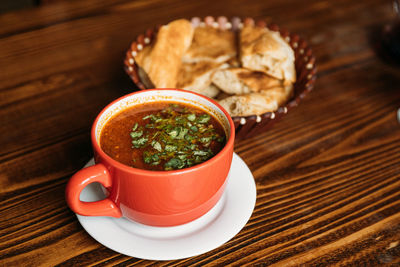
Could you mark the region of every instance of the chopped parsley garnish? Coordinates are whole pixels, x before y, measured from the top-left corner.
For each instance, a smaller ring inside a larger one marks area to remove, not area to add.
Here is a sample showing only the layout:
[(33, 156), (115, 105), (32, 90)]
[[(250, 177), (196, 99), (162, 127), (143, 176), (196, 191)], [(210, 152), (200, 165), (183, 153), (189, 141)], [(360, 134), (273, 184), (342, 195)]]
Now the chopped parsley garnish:
[(211, 116), (204, 112), (196, 112), (181, 105), (176, 104), (172, 104), (167, 108), (142, 117), (142, 123), (135, 123), (132, 127), (130, 134), (132, 141), (132, 148), (143, 150), (143, 162), (151, 166), (161, 166), (165, 170), (174, 170), (189, 167), (205, 161), (215, 155), (211, 148), (214, 144), (220, 148), (222, 148), (225, 142), (225, 136), (220, 134), (211, 123)]

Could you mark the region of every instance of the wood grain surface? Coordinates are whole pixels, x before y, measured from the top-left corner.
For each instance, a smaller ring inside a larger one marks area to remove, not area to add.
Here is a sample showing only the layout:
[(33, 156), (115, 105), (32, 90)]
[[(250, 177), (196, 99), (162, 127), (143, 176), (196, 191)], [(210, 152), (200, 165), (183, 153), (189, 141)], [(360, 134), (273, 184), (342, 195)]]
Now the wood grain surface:
[[(376, 52), (383, 26), (395, 20), (390, 1), (365, 0), (361, 1), (272, 0), (268, 1), (181, 1), (173, 0), (127, 1), (84, 0), (59, 2), (38, 8), (0, 15), (0, 266), (80, 266), (183, 265), (212, 266), (216, 265), (293, 266), (400, 266), (400, 126), (395, 113), (400, 106), (400, 67), (381, 59)], [(64, 200), (66, 181), (92, 157), (89, 130), (96, 115), (108, 102), (136, 89), (123, 70), (122, 61), (131, 41), (149, 27), (179, 18), (207, 15), (264, 18), (301, 35), (310, 43), (316, 56), (319, 71), (315, 90), (284, 118), (266, 133), (236, 143), (235, 150), (245, 161), (253, 173), (257, 187), (257, 203), (251, 219), (238, 235), (221, 247), (196, 257), (181, 260), (161, 262), (143, 260), (119, 254), (98, 243), (85, 232)]]

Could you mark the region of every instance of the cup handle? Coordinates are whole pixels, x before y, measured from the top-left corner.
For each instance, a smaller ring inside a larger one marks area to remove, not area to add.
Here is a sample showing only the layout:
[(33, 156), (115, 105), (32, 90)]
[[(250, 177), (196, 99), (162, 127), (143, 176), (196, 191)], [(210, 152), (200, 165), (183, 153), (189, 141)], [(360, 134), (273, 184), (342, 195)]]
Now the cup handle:
[(66, 188), (66, 199), (69, 206), (75, 213), (86, 216), (107, 216), (114, 217), (118, 218), (122, 216), (121, 210), (113, 201), (108, 198), (99, 201), (91, 202), (84, 202), (80, 200), (80, 195), (85, 186), (89, 185), (90, 183), (97, 182), (101, 183), (105, 187), (110, 187), (112, 184), (112, 178), (106, 167), (102, 164), (97, 164), (92, 166), (85, 168), (79, 171), (72, 176), (69, 181)]

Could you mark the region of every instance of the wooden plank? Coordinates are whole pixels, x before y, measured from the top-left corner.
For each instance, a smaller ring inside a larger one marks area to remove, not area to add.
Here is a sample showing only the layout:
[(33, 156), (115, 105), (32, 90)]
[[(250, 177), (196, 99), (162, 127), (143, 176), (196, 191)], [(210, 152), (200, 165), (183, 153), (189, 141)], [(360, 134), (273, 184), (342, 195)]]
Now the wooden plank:
[[(0, 15), (0, 133), (0, 265), (61, 266), (81, 265), (120, 266), (142, 265), (205, 266), (281, 265), (290, 266), (306, 265), (379, 266), (400, 264), (400, 130), (396, 115), (400, 100), (400, 73), (398, 67), (388, 64), (377, 57), (375, 50), (382, 27), (393, 19), (390, 3), (372, 0), (364, 1), (237, 1), (104, 1), (85, 0), (60, 2), (34, 9)], [(257, 187), (257, 203), (251, 219), (240, 233), (220, 248), (192, 258), (167, 262), (147, 261), (122, 255), (99, 244), (84, 231), (66, 205), (64, 198), (65, 185), (69, 177), (92, 157), (89, 132), (96, 114), (110, 101), (136, 89), (122, 69), (122, 58), (131, 41), (150, 27), (177, 18), (207, 15), (246, 16), (265, 18), (305, 37), (312, 45), (319, 69), (315, 90), (281, 121), (265, 133), (236, 143), (235, 150), (247, 163), (254, 174)]]

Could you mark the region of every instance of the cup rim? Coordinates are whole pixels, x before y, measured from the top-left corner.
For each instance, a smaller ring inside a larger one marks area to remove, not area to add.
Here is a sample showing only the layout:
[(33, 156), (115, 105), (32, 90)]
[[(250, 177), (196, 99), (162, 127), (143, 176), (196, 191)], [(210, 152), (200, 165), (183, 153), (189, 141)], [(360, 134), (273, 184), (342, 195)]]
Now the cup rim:
[[(92, 125), (91, 132), (91, 138), (92, 144), (97, 153), (101, 155), (101, 157), (105, 158), (114, 166), (127, 172), (134, 173), (138, 173), (144, 175), (158, 176), (173, 175), (182, 174), (199, 170), (206, 167), (211, 163), (218, 160), (220, 158), (232, 147), (233, 148), (235, 136), (235, 127), (232, 119), (228, 113), (218, 102), (203, 95), (194, 92), (181, 89), (173, 88), (158, 88), (156, 89), (149, 89), (141, 91), (130, 93), (118, 98), (110, 103), (101, 110), (98, 114), (95, 120)], [(201, 163), (194, 166), (177, 170), (160, 171), (154, 170), (148, 170), (132, 167), (119, 162), (108, 155), (102, 150), (96, 139), (96, 127), (98, 123), (101, 116), (113, 105), (124, 99), (133, 95), (151, 92), (152, 91), (176, 91), (184, 93), (192, 94), (202, 98), (218, 107), (223, 113), (228, 121), (229, 127), (229, 138), (226, 143), (224, 147), (215, 155), (209, 159)]]

